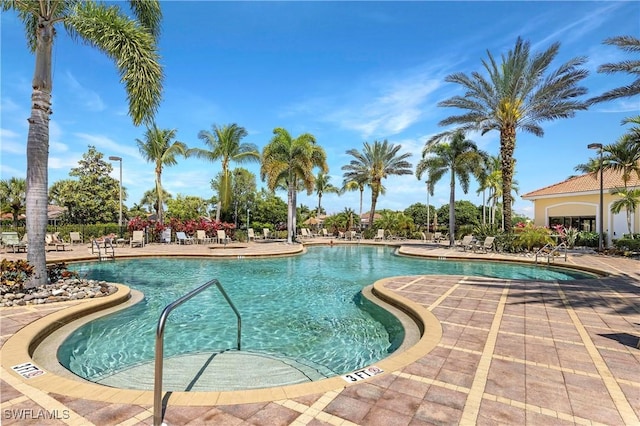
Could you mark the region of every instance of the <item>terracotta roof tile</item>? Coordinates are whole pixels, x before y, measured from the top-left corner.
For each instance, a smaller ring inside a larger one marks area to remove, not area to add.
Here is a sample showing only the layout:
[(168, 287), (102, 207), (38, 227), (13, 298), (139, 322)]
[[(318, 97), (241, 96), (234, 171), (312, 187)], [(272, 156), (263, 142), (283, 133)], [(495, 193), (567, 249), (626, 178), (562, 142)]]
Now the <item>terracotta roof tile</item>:
[[(600, 187), (599, 173), (571, 177), (566, 180), (522, 195), (522, 199), (532, 199), (545, 196), (586, 192), (599, 191)], [(620, 173), (610, 170), (603, 170), (603, 189), (607, 191), (616, 187), (625, 187)], [(640, 180), (636, 174), (632, 173), (631, 177), (626, 185), (631, 188), (636, 187), (640, 187)]]

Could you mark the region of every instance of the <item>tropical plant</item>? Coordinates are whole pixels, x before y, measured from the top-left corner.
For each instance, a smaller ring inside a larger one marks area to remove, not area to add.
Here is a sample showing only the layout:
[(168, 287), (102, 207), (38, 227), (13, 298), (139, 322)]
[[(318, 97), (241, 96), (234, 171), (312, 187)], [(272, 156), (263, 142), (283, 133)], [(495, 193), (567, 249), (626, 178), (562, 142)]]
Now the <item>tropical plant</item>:
[(161, 179), (162, 172), (164, 166), (171, 166), (177, 164), (176, 156), (180, 155), (185, 156), (188, 149), (185, 143), (178, 141), (174, 141), (176, 136), (177, 130), (159, 129), (155, 123), (146, 129), (144, 140), (136, 139), (137, 145), (141, 154), (147, 161), (155, 163), (155, 188), (157, 196), (157, 220), (161, 225), (163, 222), (163, 189)]
[[(155, 188), (145, 191), (141, 200), (140, 201), (141, 206), (146, 206), (149, 211), (155, 212), (157, 219), (159, 212), (158, 194)], [(162, 188), (162, 196), (163, 204), (174, 197), (169, 192)]]
[(34, 267), (26, 261), (22, 259), (13, 261), (3, 258), (0, 263), (0, 285), (8, 287), (12, 289), (16, 292), (21, 291), (34, 273)]
[(427, 173), (428, 189), (433, 195), (433, 187), (446, 173), (450, 174), (449, 184), (450, 188), (449, 207), (449, 236), (451, 247), (455, 243), (455, 187), (457, 178), (464, 193), (468, 192), (471, 175), (479, 176), (482, 171), (481, 166), (486, 160), (487, 154), (478, 148), (474, 141), (467, 139), (463, 130), (457, 130), (450, 132), (444, 132), (434, 136), (427, 141), (422, 153), (422, 158), (416, 168), (416, 175), (419, 180), (425, 172)]
[(485, 133), (495, 130), (500, 132), (500, 151), (502, 173), (505, 231), (512, 232), (512, 184), (514, 173), (514, 155), (517, 131), (521, 130), (539, 136), (543, 136), (542, 122), (562, 118), (574, 117), (576, 111), (587, 109), (588, 104), (577, 99), (586, 93), (587, 89), (577, 84), (589, 74), (587, 70), (580, 68), (587, 60), (583, 57), (570, 59), (554, 71), (549, 71), (550, 64), (558, 55), (560, 44), (555, 43), (542, 53), (530, 55), (530, 43), (518, 38), (513, 50), (502, 56), (502, 61), (499, 65), (488, 51), (488, 61), (483, 61), (483, 65), (488, 74), (488, 80), (476, 71), (469, 76), (463, 73), (455, 73), (446, 77), (445, 81), (460, 85), (466, 92), (462, 95), (457, 95), (440, 102), (438, 106), (458, 108), (467, 112), (449, 117), (441, 121), (440, 125), (461, 125), (464, 131), (475, 130)]
[(292, 243), (295, 232), (296, 200), (297, 184), (302, 183), (308, 194), (312, 194), (314, 182), (313, 168), (318, 167), (327, 174), (326, 152), (320, 146), (316, 145), (315, 137), (309, 133), (305, 133), (293, 138), (285, 128), (274, 128), (274, 135), (268, 144), (263, 148), (261, 171), (261, 179), (266, 182), (269, 190), (274, 191), (281, 181), (287, 185), (288, 200), (287, 229), (287, 243)]
[(216, 161), (220, 158), (222, 166), (222, 174), (219, 181), (218, 204), (216, 211), (216, 219), (220, 220), (221, 211), (227, 211), (231, 206), (232, 192), (232, 178), (229, 166), (232, 161), (237, 163), (256, 162), (260, 162), (260, 155), (257, 146), (251, 143), (244, 143), (240, 141), (249, 134), (244, 128), (235, 123), (221, 126), (214, 125), (211, 132), (203, 130), (198, 133), (198, 138), (202, 140), (209, 149), (195, 148), (188, 149), (187, 155), (208, 160), (212, 162)]
[(194, 220), (207, 215), (207, 201), (200, 197), (194, 196), (186, 196), (178, 194), (175, 199), (167, 200), (167, 217), (172, 218), (176, 218), (182, 220)]
[(27, 232), (30, 243), (27, 258), (35, 271), (29, 286), (37, 286), (46, 284), (45, 238), (47, 222), (47, 210), (49, 131), (51, 108), (52, 85), (53, 44), (56, 37), (56, 26), (62, 26), (73, 39), (78, 39), (103, 52), (116, 64), (127, 93), (129, 112), (134, 124), (138, 125), (151, 120), (159, 105), (161, 97), (163, 75), (157, 50), (157, 40), (160, 30), (161, 11), (159, 0), (130, 1), (132, 17), (117, 4), (92, 1), (51, 1), (47, 0), (27, 1), (1, 0), (0, 5), (2, 11), (15, 11), (24, 25), (29, 48), (35, 55), (35, 69), (31, 83), (32, 99), (27, 142), (27, 187), (26, 202)]
[[(412, 164), (406, 160), (413, 154), (409, 153), (398, 154), (398, 152), (403, 146), (391, 144), (386, 140), (382, 141), (375, 140), (372, 145), (365, 141), (362, 152), (355, 149), (351, 149), (345, 152), (355, 158), (347, 165), (343, 166), (345, 181), (366, 182), (370, 187), (372, 192), (370, 216), (372, 220), (375, 216), (375, 211), (378, 198), (382, 191), (382, 180), (391, 175), (403, 175), (412, 174)], [(370, 220), (370, 224), (374, 221)]]
[(13, 177), (9, 179), (0, 180), (0, 213), (12, 213), (12, 220), (14, 229), (18, 227), (18, 224), (20, 215), (25, 213), (26, 209), (26, 180), (22, 178)]
[[(609, 74), (623, 72), (630, 74), (636, 79), (628, 85), (613, 89), (606, 92), (599, 96), (589, 99), (589, 102), (596, 103), (608, 101), (625, 97), (630, 97), (640, 94), (640, 59), (627, 60), (617, 63), (607, 63), (603, 64), (598, 67), (598, 72)], [(604, 44), (616, 46), (624, 51), (632, 53), (640, 53), (640, 39), (633, 36), (618, 36), (605, 39)]]
[(640, 205), (640, 189), (631, 189), (624, 187), (626, 188), (616, 188), (611, 191), (611, 195), (616, 195), (622, 198), (617, 199), (612, 203), (610, 208), (612, 213), (619, 214), (623, 208), (626, 212), (626, 220), (628, 232), (630, 234), (630, 238), (633, 239), (632, 221), (631, 220), (632, 216)]
[(315, 192), (318, 196), (318, 207), (316, 213), (318, 217), (321, 213), (321, 200), (323, 195), (331, 193), (339, 194), (341, 192), (337, 187), (330, 183), (331, 176), (324, 173), (321, 171), (317, 173), (315, 180), (314, 187)]

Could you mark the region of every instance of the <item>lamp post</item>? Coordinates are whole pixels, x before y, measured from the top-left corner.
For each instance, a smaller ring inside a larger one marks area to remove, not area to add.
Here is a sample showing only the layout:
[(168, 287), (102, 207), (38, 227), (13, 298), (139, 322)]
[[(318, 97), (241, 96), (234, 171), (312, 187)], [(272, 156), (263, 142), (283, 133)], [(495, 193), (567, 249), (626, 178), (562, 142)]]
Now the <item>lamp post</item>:
[(429, 183), (430, 183), (427, 179), (426, 183), (427, 195), (427, 234), (429, 234), (430, 230), (430, 216), (429, 197)]
[(119, 219), (118, 223), (119, 227), (119, 232), (121, 232), (122, 224), (122, 158), (117, 156), (111, 156), (110, 155), (109, 160), (114, 161), (118, 161), (119, 163), (119, 175), (120, 173), (119, 182)]
[(599, 252), (602, 252), (603, 248), (604, 223), (603, 214), (604, 203), (603, 202), (603, 149), (602, 151), (603, 145), (600, 143), (592, 143), (587, 146), (588, 149), (595, 149), (599, 150), (599, 173), (600, 177), (599, 200), (599, 233), (598, 248)]

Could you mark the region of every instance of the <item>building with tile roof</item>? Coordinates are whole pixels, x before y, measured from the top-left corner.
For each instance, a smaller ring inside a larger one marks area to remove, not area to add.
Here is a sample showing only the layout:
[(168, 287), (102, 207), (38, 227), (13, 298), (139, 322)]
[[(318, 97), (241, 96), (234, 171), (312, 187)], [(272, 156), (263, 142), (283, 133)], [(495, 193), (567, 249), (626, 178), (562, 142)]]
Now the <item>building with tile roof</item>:
[[(562, 224), (567, 227), (571, 226), (582, 231), (599, 232), (598, 225), (600, 218), (599, 200), (600, 196), (600, 172), (571, 177), (563, 181), (522, 195), (523, 199), (532, 201), (534, 205), (534, 224), (540, 226), (552, 226), (556, 224)], [(628, 232), (626, 211), (622, 210), (619, 214), (611, 214), (611, 204), (620, 197), (609, 193), (616, 188), (624, 188), (624, 183), (620, 172), (609, 170), (603, 170), (603, 226), (607, 245), (611, 244), (612, 239), (620, 238)], [(634, 212), (631, 218), (631, 226), (634, 233), (640, 233), (640, 208)], [(628, 189), (640, 189), (640, 179), (634, 172), (627, 184)]]

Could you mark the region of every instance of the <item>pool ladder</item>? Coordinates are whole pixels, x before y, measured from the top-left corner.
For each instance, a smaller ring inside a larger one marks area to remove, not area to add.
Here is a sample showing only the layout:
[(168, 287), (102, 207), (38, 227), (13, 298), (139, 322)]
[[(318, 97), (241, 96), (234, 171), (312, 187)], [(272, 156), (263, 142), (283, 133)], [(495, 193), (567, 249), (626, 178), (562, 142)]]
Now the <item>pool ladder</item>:
[(111, 259), (111, 260), (115, 260), (115, 251), (113, 246), (110, 240), (105, 240), (103, 244), (105, 245), (101, 249), (100, 243), (96, 240), (92, 240), (91, 250), (93, 254), (97, 254), (98, 259), (99, 261)]
[(220, 283), (217, 279), (214, 279), (193, 290), (166, 306), (162, 312), (159, 319), (156, 331), (155, 354), (154, 401), (154, 426), (158, 426), (162, 424), (163, 413), (162, 400), (162, 386), (163, 372), (164, 350), (164, 334), (165, 324), (170, 313), (179, 306), (212, 285), (216, 286), (236, 315), (237, 319), (237, 349), (241, 351), (241, 316), (233, 303)]
[(556, 255), (560, 253), (560, 249), (563, 249), (565, 263), (567, 260), (567, 246), (564, 242), (559, 244), (554, 247), (554, 244), (550, 243), (547, 244), (536, 252), (535, 257), (535, 263), (538, 264), (538, 257), (547, 257), (547, 264), (554, 260)]

